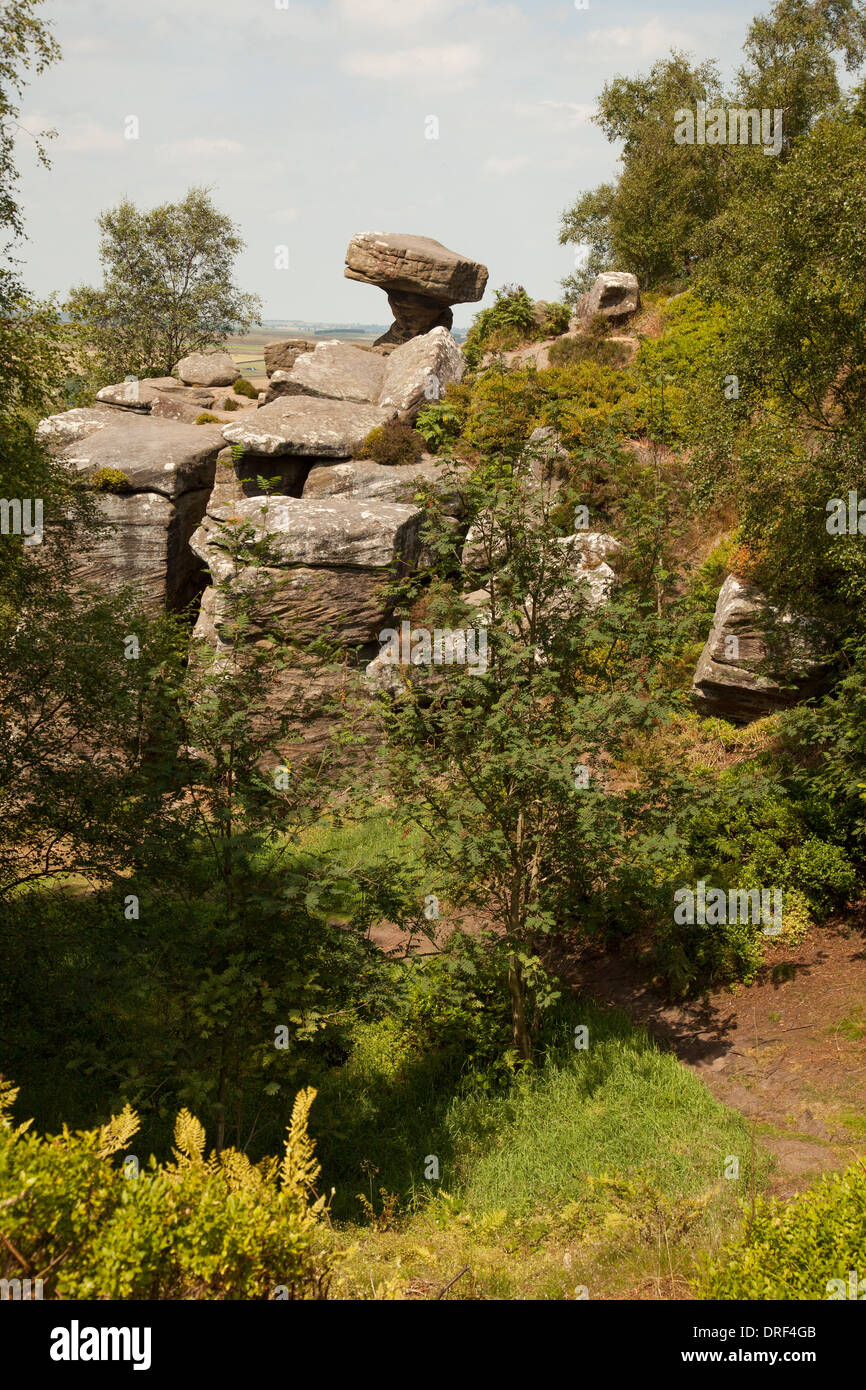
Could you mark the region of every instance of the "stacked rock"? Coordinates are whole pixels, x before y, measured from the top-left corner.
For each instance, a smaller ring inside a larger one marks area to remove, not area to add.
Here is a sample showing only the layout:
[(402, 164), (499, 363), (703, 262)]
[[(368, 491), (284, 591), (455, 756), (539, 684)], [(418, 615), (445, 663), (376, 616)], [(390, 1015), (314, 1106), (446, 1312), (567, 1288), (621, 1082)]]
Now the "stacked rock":
[(377, 340), (377, 344), (401, 344), (436, 327), (451, 328), (453, 320), (451, 305), (462, 302), (476, 302), (482, 298), (488, 278), (487, 267), (457, 254), (433, 239), (405, 234), (362, 233), (352, 237), (346, 252), (345, 277), (377, 286), (386, 291), (394, 319), (390, 329)]

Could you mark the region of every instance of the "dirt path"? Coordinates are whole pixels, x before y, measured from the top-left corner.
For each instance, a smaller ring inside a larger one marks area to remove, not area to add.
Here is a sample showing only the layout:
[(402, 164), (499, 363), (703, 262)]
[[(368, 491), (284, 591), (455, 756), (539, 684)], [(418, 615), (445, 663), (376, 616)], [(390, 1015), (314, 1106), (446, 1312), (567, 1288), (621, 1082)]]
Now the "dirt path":
[(566, 971), (580, 989), (598, 999), (619, 1005), (701, 1077), (717, 1099), (757, 1120), (757, 1137), (778, 1159), (772, 1190), (787, 1196), (808, 1184), (822, 1171), (840, 1167), (866, 1154), (866, 937), (863, 919), (816, 930), (798, 948), (771, 946), (767, 964), (755, 985), (710, 993), (702, 999), (681, 1005), (668, 1005), (653, 986), (649, 964), (609, 953), (582, 951), (570, 958)]

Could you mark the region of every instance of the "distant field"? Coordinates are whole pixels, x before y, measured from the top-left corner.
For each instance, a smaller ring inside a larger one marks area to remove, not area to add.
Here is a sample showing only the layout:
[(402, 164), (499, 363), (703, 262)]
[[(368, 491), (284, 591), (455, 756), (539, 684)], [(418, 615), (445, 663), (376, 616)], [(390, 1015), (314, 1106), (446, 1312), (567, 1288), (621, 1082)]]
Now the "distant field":
[(233, 335), (225, 340), (224, 347), (246, 376), (261, 375), (265, 372), (263, 349), (266, 344), (294, 337), (302, 337), (311, 341), (325, 341), (336, 338), (348, 342), (370, 345), (379, 336), (378, 332), (363, 333), (349, 330), (335, 330), (319, 332), (286, 328), (281, 330), (262, 330), (242, 335)]

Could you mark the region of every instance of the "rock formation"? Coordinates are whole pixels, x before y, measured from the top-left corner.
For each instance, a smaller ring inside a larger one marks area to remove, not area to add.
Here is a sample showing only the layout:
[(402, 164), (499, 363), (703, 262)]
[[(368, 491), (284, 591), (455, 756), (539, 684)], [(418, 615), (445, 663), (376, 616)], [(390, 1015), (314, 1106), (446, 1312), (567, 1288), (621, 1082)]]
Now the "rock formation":
[(402, 234), (364, 233), (353, 236), (346, 251), (345, 277), (378, 286), (386, 291), (395, 322), (376, 343), (400, 345), (437, 327), (451, 328), (453, 318), (450, 305), (462, 302), (476, 302), (483, 296), (488, 276), (487, 267), (462, 257), (431, 238)]
[(719, 716), (733, 723), (746, 723), (789, 706), (819, 690), (828, 668), (817, 641), (806, 634), (789, 613), (780, 613), (759, 589), (734, 575), (729, 575), (722, 586), (715, 610), (712, 630), (697, 664), (693, 684), (693, 700), (700, 711), (709, 716)]
[(634, 274), (622, 272), (605, 272), (598, 275), (591, 290), (581, 296), (576, 307), (570, 326), (578, 328), (587, 324), (598, 314), (615, 324), (620, 323), (637, 312), (641, 304), (638, 280)]

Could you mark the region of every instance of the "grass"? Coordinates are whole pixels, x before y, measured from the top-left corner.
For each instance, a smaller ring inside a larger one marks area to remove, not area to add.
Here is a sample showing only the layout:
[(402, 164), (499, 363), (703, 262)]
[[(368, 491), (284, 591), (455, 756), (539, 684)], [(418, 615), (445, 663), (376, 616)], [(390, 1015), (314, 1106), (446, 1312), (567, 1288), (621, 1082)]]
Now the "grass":
[[(332, 1241), (343, 1252), (335, 1294), (353, 1298), (430, 1297), (466, 1264), (470, 1266), (448, 1297), (572, 1298), (581, 1287), (592, 1297), (619, 1296), (644, 1283), (682, 1292), (694, 1276), (702, 1255), (740, 1227), (738, 1201), (750, 1188), (750, 1134), (743, 1118), (718, 1104), (700, 1081), (615, 1011), (569, 1000), (558, 1010), (546, 1050), (535, 1068), (499, 1086), (481, 1070), (470, 1072), (414, 1049), (393, 1025), (366, 1031), (345, 1070), (342, 1123), (333, 1084), (324, 1086), (312, 1118), (322, 1101), (338, 1124), (319, 1145), (325, 1187), (335, 1186)], [(578, 1053), (571, 1044), (575, 1020), (589, 1024), (590, 1048)], [(731, 1154), (740, 1158), (739, 1181), (725, 1180), (725, 1166)], [(423, 1172), (431, 1157), (439, 1159), (439, 1182), (425, 1180)], [(364, 1192), (377, 1217), (364, 1224), (359, 1193)], [(758, 1158), (755, 1185), (764, 1186), (769, 1161)], [(357, 1216), (346, 1219), (353, 1200)]]

